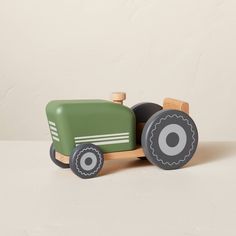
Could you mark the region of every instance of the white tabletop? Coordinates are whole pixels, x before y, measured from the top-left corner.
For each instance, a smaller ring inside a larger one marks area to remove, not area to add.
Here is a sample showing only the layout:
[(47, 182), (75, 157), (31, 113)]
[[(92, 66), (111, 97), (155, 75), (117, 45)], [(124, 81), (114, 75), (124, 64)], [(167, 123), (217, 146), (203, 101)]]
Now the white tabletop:
[(101, 177), (85, 180), (76, 176), (68, 169), (61, 169), (53, 164), (49, 158), (48, 152), (49, 142), (2, 142), (0, 144), (1, 155), (0, 176), (1, 193), (0, 198), (0, 235), (34, 236), (95, 235), (108, 236), (125, 235), (157, 235), (164, 236), (168, 235), (182, 236), (187, 235), (192, 236), (209, 235), (220, 236), (224, 235), (231, 236), (236, 236), (236, 143), (201, 143), (193, 160), (183, 169), (172, 171), (166, 171), (152, 165), (147, 162), (136, 159), (105, 161)]

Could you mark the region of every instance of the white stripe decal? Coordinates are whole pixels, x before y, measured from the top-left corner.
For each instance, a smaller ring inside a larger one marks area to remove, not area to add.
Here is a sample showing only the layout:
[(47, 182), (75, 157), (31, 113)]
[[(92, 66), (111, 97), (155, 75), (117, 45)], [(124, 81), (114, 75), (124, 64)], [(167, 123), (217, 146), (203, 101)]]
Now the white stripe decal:
[(130, 137), (128, 136), (118, 136), (120, 137), (116, 137), (102, 138), (93, 139), (79, 140), (75, 140), (75, 143), (81, 143), (88, 142), (101, 141), (112, 140), (123, 139), (127, 139)]
[(50, 126), (50, 129), (54, 131), (57, 131), (57, 128), (52, 126)]
[(99, 142), (95, 142), (92, 144), (97, 145), (101, 145), (114, 144), (125, 143), (129, 143), (129, 139), (124, 139), (126, 140), (119, 140), (113, 141)]
[(111, 134), (98, 135), (84, 136), (80, 137), (76, 137), (73, 139), (78, 140), (92, 138), (96, 138), (109, 137), (120, 136), (125, 135), (129, 135), (129, 133), (127, 132), (123, 133), (119, 133)]
[(50, 121), (48, 121), (49, 125), (57, 126), (56, 125), (54, 122)]
[(52, 136), (53, 139), (59, 142), (60, 140), (58, 137)]
[(58, 136), (58, 133), (54, 131), (51, 131), (51, 134), (57, 136)]
[[(125, 143), (129, 143), (129, 140), (127, 139), (123, 140), (117, 140), (113, 141), (99, 142), (93, 142), (94, 145), (99, 145), (97, 146), (103, 145), (116, 144)], [(80, 144), (76, 144), (76, 146), (78, 145)]]

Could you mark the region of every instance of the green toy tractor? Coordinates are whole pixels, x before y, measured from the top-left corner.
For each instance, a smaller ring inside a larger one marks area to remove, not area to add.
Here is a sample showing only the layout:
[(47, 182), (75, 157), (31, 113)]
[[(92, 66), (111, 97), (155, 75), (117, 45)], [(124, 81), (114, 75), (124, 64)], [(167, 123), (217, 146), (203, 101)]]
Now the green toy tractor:
[(189, 107), (188, 103), (168, 98), (164, 100), (163, 107), (154, 103), (141, 103), (129, 108), (123, 105), (123, 101), (126, 97), (126, 93), (112, 93), (112, 101), (98, 100), (57, 100), (49, 102), (46, 108), (46, 112), (50, 131), (53, 142), (50, 149), (50, 157), (55, 164), (63, 168), (70, 168), (78, 176), (82, 178), (91, 178), (97, 176), (103, 165), (104, 160), (120, 158), (138, 157), (141, 159), (146, 159), (155, 165), (167, 170), (181, 168), (191, 159), (195, 152), (198, 144), (198, 132), (195, 124), (188, 114)]

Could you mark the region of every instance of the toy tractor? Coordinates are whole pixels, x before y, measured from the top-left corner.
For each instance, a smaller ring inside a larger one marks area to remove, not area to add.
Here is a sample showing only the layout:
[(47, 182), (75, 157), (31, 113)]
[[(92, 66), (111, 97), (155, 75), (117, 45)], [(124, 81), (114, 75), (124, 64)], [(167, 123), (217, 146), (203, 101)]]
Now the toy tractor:
[(163, 107), (154, 103), (141, 103), (129, 108), (123, 105), (123, 101), (126, 97), (126, 93), (112, 93), (112, 101), (98, 100), (57, 100), (49, 102), (46, 108), (47, 116), (53, 142), (50, 149), (50, 157), (55, 164), (63, 168), (69, 168), (78, 176), (82, 178), (91, 178), (97, 176), (102, 167), (105, 160), (119, 158), (135, 158), (146, 159), (154, 165), (167, 170), (180, 168), (186, 164), (193, 156), (196, 150), (198, 143), (198, 132), (195, 124), (188, 114), (189, 110), (188, 103), (168, 98), (164, 100)]

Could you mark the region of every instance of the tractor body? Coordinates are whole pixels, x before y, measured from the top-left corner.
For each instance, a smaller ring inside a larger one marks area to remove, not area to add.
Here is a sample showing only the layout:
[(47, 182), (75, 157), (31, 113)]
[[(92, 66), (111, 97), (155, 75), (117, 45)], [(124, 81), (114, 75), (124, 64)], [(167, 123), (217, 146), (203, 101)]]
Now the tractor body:
[(135, 116), (132, 110), (125, 106), (108, 101), (102, 100), (60, 100), (56, 101), (52, 101), (47, 105), (46, 110), (49, 126), (55, 150), (61, 154), (69, 156), (71, 152), (77, 145), (85, 143), (92, 143), (100, 147), (103, 153), (130, 150), (134, 149), (136, 145)]

